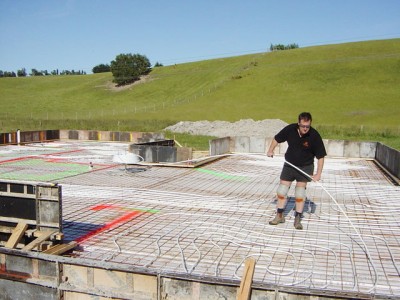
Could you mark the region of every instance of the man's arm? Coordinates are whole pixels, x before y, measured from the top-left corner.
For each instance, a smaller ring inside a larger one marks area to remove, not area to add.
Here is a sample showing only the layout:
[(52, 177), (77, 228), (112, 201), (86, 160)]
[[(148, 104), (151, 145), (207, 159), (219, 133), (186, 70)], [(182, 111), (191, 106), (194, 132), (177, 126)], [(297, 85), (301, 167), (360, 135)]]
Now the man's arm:
[(278, 143), (275, 139), (275, 137), (271, 142), (271, 143), (268, 150), (267, 155), (269, 157), (273, 157), (274, 153), (274, 150), (278, 144)]
[(323, 157), (319, 159), (318, 158), (317, 165), (317, 171), (315, 175), (313, 176), (312, 176), (314, 181), (319, 181), (321, 178), (323, 168), (324, 164), (324, 157)]

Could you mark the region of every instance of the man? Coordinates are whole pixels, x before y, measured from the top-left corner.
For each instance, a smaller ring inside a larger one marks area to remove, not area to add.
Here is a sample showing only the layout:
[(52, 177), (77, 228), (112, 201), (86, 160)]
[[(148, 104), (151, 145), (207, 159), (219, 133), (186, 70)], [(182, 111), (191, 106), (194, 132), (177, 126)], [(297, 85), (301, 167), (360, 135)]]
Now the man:
[[(270, 225), (275, 225), (286, 222), (283, 212), (286, 205), (286, 197), (289, 189), (293, 181), (296, 180), (295, 195), (295, 216), (294, 227), (299, 230), (303, 229), (301, 219), (304, 207), (306, 195), (305, 191), (307, 183), (312, 180), (290, 164), (292, 164), (310, 176), (315, 182), (320, 180), (326, 154), (326, 151), (321, 136), (315, 129), (311, 127), (312, 118), (311, 114), (307, 112), (303, 112), (298, 117), (298, 123), (289, 124), (276, 135), (271, 143), (267, 153), (267, 157), (273, 157), (274, 150), (278, 144), (286, 141), (288, 144), (288, 148), (285, 154), (285, 159), (288, 163), (285, 162), (280, 177), (280, 183), (277, 192), (277, 213), (274, 219), (269, 222)], [(314, 158), (317, 158), (317, 171), (314, 176)]]

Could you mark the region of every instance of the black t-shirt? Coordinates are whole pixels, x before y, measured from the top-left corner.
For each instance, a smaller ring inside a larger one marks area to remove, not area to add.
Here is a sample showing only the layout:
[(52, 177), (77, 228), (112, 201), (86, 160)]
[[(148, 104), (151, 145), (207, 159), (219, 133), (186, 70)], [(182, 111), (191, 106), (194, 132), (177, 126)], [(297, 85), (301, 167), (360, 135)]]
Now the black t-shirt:
[(288, 143), (288, 148), (285, 154), (285, 160), (299, 167), (313, 164), (315, 156), (318, 160), (326, 155), (326, 151), (322, 139), (320, 135), (314, 128), (310, 127), (309, 131), (304, 136), (300, 136), (297, 123), (293, 123), (286, 126), (275, 136), (275, 140), (279, 143), (286, 142)]

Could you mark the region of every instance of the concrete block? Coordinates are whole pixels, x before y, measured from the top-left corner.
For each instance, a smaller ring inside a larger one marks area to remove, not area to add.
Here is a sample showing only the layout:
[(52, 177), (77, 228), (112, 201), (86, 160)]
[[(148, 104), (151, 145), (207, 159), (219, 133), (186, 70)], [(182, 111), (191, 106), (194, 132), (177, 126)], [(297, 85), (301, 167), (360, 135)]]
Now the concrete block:
[(360, 142), (348, 141), (344, 141), (343, 147), (344, 147), (343, 151), (343, 155), (344, 157), (348, 157), (359, 158), (360, 156)]
[(94, 287), (104, 291), (105, 290), (116, 290), (120, 289), (130, 293), (133, 289), (133, 287), (128, 285), (126, 281), (126, 277), (127, 277), (125, 272), (114, 271), (95, 268), (93, 271), (93, 277)]
[(38, 193), (38, 197), (41, 199), (46, 199), (58, 201), (58, 189), (62, 187), (60, 186), (56, 186), (52, 187), (46, 186), (37, 186)]
[(101, 141), (110, 141), (111, 139), (111, 133), (108, 131), (99, 131), (98, 134), (99, 134), (99, 138), (97, 138)]
[(60, 130), (49, 130), (45, 131), (45, 133), (46, 135), (45, 140), (59, 140), (60, 138)]
[(7, 144), (7, 134), (5, 133), (0, 133), (0, 144), (2, 145)]
[(59, 299), (58, 290), (54, 288), (46, 287), (44, 286), (31, 284), (23, 282), (0, 279), (0, 299), (32, 299), (51, 300), (55, 300)]
[(87, 267), (72, 265), (64, 264), (63, 268), (64, 278), (66, 282), (70, 285), (81, 287), (87, 287), (89, 282), (88, 281), (88, 272)]
[(161, 299), (176, 300), (190, 300), (213, 299), (236, 299), (237, 287), (217, 285), (173, 279), (166, 278), (162, 278), (161, 291)]
[(238, 288), (237, 287), (218, 285), (207, 284), (201, 283), (197, 283), (200, 287), (199, 299), (222, 299), (220, 298), (227, 299), (236, 299), (237, 292)]
[(266, 143), (266, 142), (265, 138), (259, 137), (250, 137), (250, 148), (249, 152), (252, 153), (265, 153)]
[(363, 142), (349, 141), (345, 140), (347, 141), (340, 141), (343, 142), (343, 157), (358, 158), (373, 158), (375, 157), (376, 147), (376, 143), (372, 142)]
[(130, 141), (130, 133), (128, 132), (112, 132), (113, 141), (128, 142)]
[(47, 261), (43, 260), (38, 260), (38, 264), (39, 276), (41, 278), (45, 277), (49, 278), (54, 279), (55, 283), (58, 275), (57, 270), (57, 264), (54, 262)]
[(377, 145), (377, 143), (375, 142), (361, 142), (360, 149), (360, 157), (365, 158), (374, 158), (375, 156)]
[(59, 202), (51, 201), (45, 201), (41, 200), (37, 203), (40, 203), (39, 214), (39, 219), (38, 224), (42, 224), (44, 223), (48, 225), (50, 225), (50, 224), (55, 227), (59, 228), (59, 227), (61, 223), (60, 206)]
[(132, 274), (134, 291), (136, 293), (149, 295), (153, 299), (157, 298), (158, 288), (158, 280), (156, 276), (152, 276), (137, 274)]
[(68, 133), (68, 138), (66, 139), (77, 140), (79, 139), (79, 131), (75, 130), (70, 130)]
[(65, 140), (69, 138), (69, 130), (60, 130), (59, 133), (59, 137), (61, 140)]
[(28, 275), (33, 273), (33, 268), (32, 259), (30, 258), (16, 256), (10, 255), (6, 255), (6, 263), (5, 261), (6, 267), (8, 272), (11, 273), (15, 272), (21, 274), (25, 274), (30, 277), (30, 275)]
[[(41, 139), (41, 133), (45, 133), (46, 132), (36, 131), (32, 131), (28, 132), (20, 132), (20, 142), (23, 143), (38, 142), (45, 139), (46, 138)], [(44, 135), (45, 137), (45, 134)]]
[(244, 137), (239, 136), (237, 137), (232, 137), (232, 139), (234, 142), (234, 151), (231, 152), (245, 153), (249, 153), (250, 151), (250, 137)]
[(77, 131), (79, 132), (79, 140), (89, 140), (89, 131), (85, 130), (81, 130)]
[(138, 142), (141, 138), (142, 137), (142, 133), (140, 132), (131, 132), (130, 135), (130, 141), (134, 143), (138, 143)]
[(211, 140), (209, 141), (210, 155), (214, 156), (223, 154), (231, 152), (230, 151), (230, 137), (223, 137), (225, 138), (220, 138)]
[(89, 131), (89, 140), (98, 140), (99, 138), (98, 132), (96, 131)]
[(400, 152), (392, 148), (377, 142), (377, 146), (375, 159), (387, 169), (393, 175), (397, 178), (399, 179), (400, 177)]
[(137, 274), (121, 271), (101, 269), (82, 266), (68, 265), (64, 265), (64, 282), (60, 285), (63, 287), (68, 287), (69, 290), (80, 291), (77, 294), (68, 292), (66, 294), (70, 293), (66, 299), (102, 299), (98, 297), (94, 298), (87, 298), (89, 294), (95, 294), (110, 297), (114, 299), (118, 298), (125, 299), (157, 299), (158, 289), (158, 281), (157, 276)]
[(326, 150), (328, 156), (335, 157), (343, 157), (344, 155), (344, 141), (342, 140), (324, 140), (324, 142)]

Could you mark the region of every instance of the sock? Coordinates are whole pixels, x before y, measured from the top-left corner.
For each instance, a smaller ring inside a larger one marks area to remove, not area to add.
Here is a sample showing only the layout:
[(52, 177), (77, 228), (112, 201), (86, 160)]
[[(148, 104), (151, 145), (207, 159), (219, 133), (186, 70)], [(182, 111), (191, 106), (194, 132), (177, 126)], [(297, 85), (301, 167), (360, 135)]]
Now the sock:
[(279, 213), (283, 213), (284, 211), (284, 209), (278, 208), (277, 211)]
[(296, 217), (299, 216), (301, 217), (302, 215), (303, 214), (296, 211), (295, 214)]

